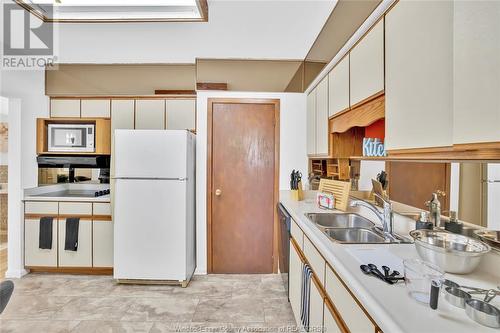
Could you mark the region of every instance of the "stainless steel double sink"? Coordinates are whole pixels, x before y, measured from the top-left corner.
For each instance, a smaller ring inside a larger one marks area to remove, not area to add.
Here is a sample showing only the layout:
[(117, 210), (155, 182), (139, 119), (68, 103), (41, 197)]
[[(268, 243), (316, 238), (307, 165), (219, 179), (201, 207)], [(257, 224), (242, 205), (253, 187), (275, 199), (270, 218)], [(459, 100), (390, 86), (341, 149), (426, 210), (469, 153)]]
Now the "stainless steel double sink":
[(356, 244), (392, 243), (412, 243), (410, 239), (394, 234), (395, 240), (386, 240), (382, 231), (371, 221), (359, 215), (351, 213), (305, 213), (306, 217), (311, 221), (332, 240), (339, 243)]

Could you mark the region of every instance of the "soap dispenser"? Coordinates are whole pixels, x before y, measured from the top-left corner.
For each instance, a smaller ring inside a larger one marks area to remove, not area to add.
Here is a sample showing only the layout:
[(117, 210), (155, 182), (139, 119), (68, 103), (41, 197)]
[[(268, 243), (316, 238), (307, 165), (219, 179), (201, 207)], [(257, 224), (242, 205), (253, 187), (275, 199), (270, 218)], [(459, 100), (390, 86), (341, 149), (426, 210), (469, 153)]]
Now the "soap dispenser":
[(450, 211), (450, 220), (446, 222), (445, 223), (445, 230), (446, 230), (453, 233), (461, 234), (463, 229), (463, 224), (457, 220), (457, 213), (454, 211)]
[(432, 222), (429, 221), (429, 213), (426, 211), (422, 211), (421, 213), (420, 211), (420, 216), (418, 220), (416, 222), (416, 228), (417, 230), (424, 229), (432, 230), (434, 226)]

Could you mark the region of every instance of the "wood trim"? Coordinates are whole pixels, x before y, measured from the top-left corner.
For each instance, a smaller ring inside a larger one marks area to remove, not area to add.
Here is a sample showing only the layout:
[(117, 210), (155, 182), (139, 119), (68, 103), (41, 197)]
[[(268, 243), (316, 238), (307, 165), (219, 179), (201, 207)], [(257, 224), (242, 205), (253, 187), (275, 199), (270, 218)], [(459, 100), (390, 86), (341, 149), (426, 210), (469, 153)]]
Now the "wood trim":
[(25, 268), (29, 269), (33, 273), (58, 273), (71, 274), (94, 275), (113, 275), (113, 267), (61, 267), (39, 266), (26, 266)]
[(14, 0), (17, 4), (44, 22), (53, 23), (123, 23), (139, 23), (182, 22), (208, 22), (208, 5), (207, 0), (195, 0), (198, 9), (200, 14), (200, 18), (166, 18), (136, 19), (52, 19), (40, 13), (40, 11), (36, 10), (28, 4), (23, 0)]
[(414, 148), (406, 149), (400, 149), (388, 150), (388, 158), (404, 160), (429, 160), (435, 161), (466, 160), (500, 160), (500, 142), (487, 142), (485, 143), (459, 144), (451, 146), (443, 147)]
[(374, 100), (382, 96), (385, 96), (385, 92), (386, 91), (382, 90), (378, 92), (358, 102), (353, 105), (351, 105), (350, 109), (352, 110), (364, 105), (365, 104)]
[(80, 214), (82, 215), (76, 214), (59, 214), (58, 217), (59, 221), (62, 222), (62, 220), (65, 220), (69, 218), (78, 218), (82, 220), (91, 221), (93, 220), (93, 216), (92, 215), (88, 215)]
[(208, 22), (209, 13), (208, 4), (207, 0), (196, 0), (196, 3), (202, 18), (204, 22)]
[(35, 220), (39, 219), (43, 217), (52, 217), (57, 220), (58, 218), (58, 214), (37, 214), (25, 213), (24, 215), (24, 219), (31, 220)]
[(330, 133), (343, 133), (353, 127), (365, 127), (370, 125), (380, 119), (385, 118), (385, 95), (378, 92), (375, 97), (371, 97), (368, 102), (364, 102), (363, 104), (357, 104), (358, 106), (345, 113), (339, 115), (335, 115), (329, 119), (330, 125)]
[(466, 151), (482, 149), (500, 149), (500, 142), (481, 142), (477, 143), (473, 143), (459, 144), (454, 144), (453, 147), (455, 150)]
[(188, 95), (193, 96), (191, 95), (196, 95), (196, 90), (167, 90), (157, 89), (159, 90), (155, 90), (155, 95)]
[(25, 219), (29, 219), (31, 220), (35, 219), (39, 219), (43, 217), (52, 217), (56, 219), (59, 218), (59, 219), (63, 219), (75, 217), (85, 220), (111, 221), (112, 221), (112, 216), (106, 215), (89, 215), (67, 214), (35, 214), (25, 213), (24, 216)]
[(108, 221), (110, 222), (114, 221), (112, 219), (112, 216), (108, 215), (92, 215), (92, 219), (93, 221), (108, 222)]
[(336, 308), (333, 304), (328, 296), (327, 295), (324, 299), (324, 304), (330, 312), (332, 315), (338, 327), (341, 331), (343, 333), (350, 333), (350, 331)]
[(226, 91), (228, 90), (228, 86), (227, 83), (213, 83), (197, 82), (196, 87), (197, 90), (215, 90)]
[[(207, 102), (207, 191), (206, 190), (207, 199), (207, 273), (213, 272), (212, 248), (213, 248), (212, 233), (212, 158), (213, 145), (212, 141), (213, 133), (213, 103), (232, 104), (274, 104), (274, 129), (275, 133), (274, 170), (274, 198), (273, 207), (277, 207), (279, 200), (279, 188), (280, 134), (280, 99), (262, 99), (240, 98), (209, 98)], [(273, 239), (273, 272), (278, 273), (279, 245), (279, 223), (277, 210), (274, 208)]]

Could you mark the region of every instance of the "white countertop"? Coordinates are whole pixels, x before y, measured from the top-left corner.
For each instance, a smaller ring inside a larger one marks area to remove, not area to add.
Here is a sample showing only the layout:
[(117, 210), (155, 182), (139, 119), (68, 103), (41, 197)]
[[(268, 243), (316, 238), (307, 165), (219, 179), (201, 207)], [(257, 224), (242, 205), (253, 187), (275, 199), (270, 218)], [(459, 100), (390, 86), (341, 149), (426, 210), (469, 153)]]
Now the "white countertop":
[[(469, 319), (464, 310), (451, 305), (440, 296), (438, 310), (433, 310), (427, 305), (417, 302), (407, 294), (405, 284), (401, 283), (389, 285), (380, 280), (362, 273), (359, 267), (361, 263), (352, 252), (356, 249), (384, 249), (401, 259), (419, 258), (415, 248), (414, 244), (344, 244), (334, 243), (315, 226), (304, 214), (312, 212), (326, 212), (314, 204), (315, 191), (306, 191), (306, 200), (298, 202), (291, 199), (290, 191), (280, 191), (280, 200), (295, 221), (348, 286), (352, 292), (385, 333), (394, 332), (465, 332), (498, 332), (498, 330), (483, 326)], [(479, 267), (472, 274), (460, 275), (446, 273), (445, 277), (460, 284), (488, 289), (493, 288), (500, 284), (500, 256), (496, 251), (492, 251), (483, 258)], [(396, 233), (403, 235), (414, 229), (414, 221), (410, 219), (396, 214), (394, 224)], [(349, 212), (355, 212), (379, 224), (373, 213), (364, 208), (349, 208)], [(500, 307), (500, 296), (491, 301), (491, 304)]]
[(110, 195), (106, 195), (97, 197), (81, 196), (61, 196), (60, 193), (67, 190), (76, 191), (97, 191), (111, 188), (109, 184), (80, 183), (64, 184), (60, 184), (36, 187), (35, 188), (25, 189), (24, 194), (24, 201), (56, 201), (79, 202), (110, 202)]

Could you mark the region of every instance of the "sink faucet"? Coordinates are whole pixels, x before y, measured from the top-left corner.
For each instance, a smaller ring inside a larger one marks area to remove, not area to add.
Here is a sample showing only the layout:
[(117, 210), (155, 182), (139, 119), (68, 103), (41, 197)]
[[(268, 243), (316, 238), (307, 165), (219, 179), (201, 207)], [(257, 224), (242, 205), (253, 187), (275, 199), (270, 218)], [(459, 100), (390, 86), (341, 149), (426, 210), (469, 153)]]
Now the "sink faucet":
[(430, 219), (432, 223), (433, 221), (434, 226), (439, 228), (443, 227), (441, 220), (441, 204), (438, 198), (439, 193), (432, 193), (432, 197), (431, 200), (426, 202), (425, 205), (430, 208), (429, 209), (430, 213)]
[(383, 211), (382, 213), (372, 204), (362, 200), (355, 200), (351, 201), (350, 206), (353, 207), (363, 207), (367, 208), (373, 212), (379, 218), (382, 223), (384, 236), (387, 242), (393, 242), (398, 240), (393, 234), (393, 217), (392, 204), (387, 199), (380, 195), (376, 193), (373, 194), (380, 199), (383, 204)]

